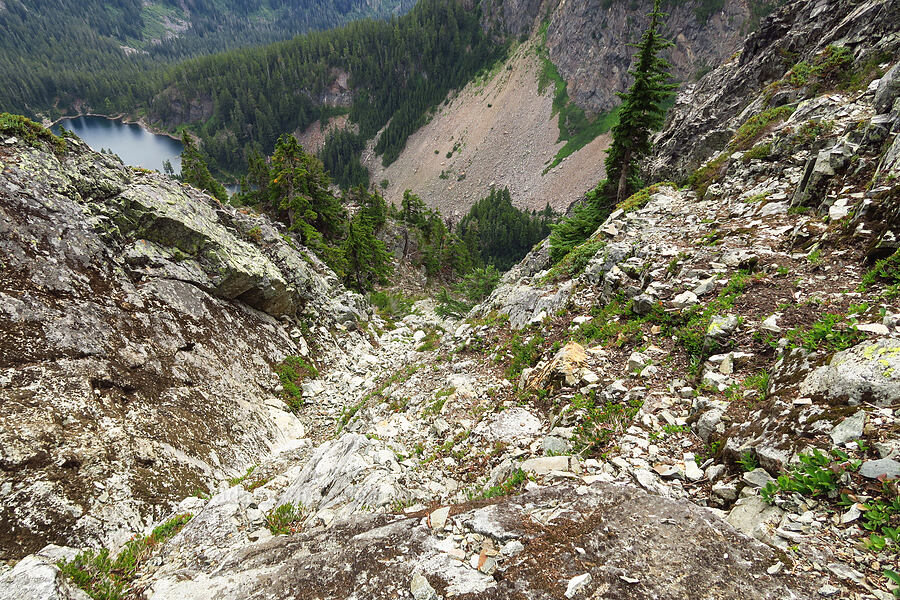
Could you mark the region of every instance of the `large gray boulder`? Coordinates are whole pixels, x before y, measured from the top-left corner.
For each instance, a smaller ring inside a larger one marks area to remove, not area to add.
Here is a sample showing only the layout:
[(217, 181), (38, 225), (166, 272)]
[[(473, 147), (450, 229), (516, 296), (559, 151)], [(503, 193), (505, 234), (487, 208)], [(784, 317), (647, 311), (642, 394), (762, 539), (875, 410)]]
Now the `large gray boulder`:
[(874, 96), (874, 106), (876, 113), (880, 114), (889, 112), (893, 106), (896, 99), (900, 98), (900, 63), (897, 63), (889, 70), (885, 74), (880, 80)]
[(834, 354), (828, 363), (813, 370), (800, 385), (800, 395), (824, 399), (831, 403), (841, 403), (855, 406), (865, 402), (884, 407), (892, 405), (900, 396), (900, 338), (883, 338), (876, 341), (864, 342), (844, 351)]
[[(434, 532), (421, 516), (357, 515), (326, 529), (312, 529), (293, 535), (252, 542), (233, 525), (247, 520), (230, 512), (218, 513), (229, 536), (204, 535), (218, 531), (215, 519), (205, 521), (203, 511), (161, 550), (156, 573), (150, 568), (138, 582), (150, 600), (330, 598), (363, 597), (373, 599), (408, 597), (411, 588), (424, 589), (420, 576), (443, 597), (484, 598), (533, 598), (562, 597), (571, 578), (591, 574), (582, 596), (604, 599), (696, 598), (763, 599), (780, 600), (812, 598), (810, 581), (800, 574), (769, 574), (765, 571), (785, 556), (744, 535), (704, 508), (646, 493), (634, 487), (600, 483), (576, 488), (565, 486), (546, 488), (520, 496), (500, 498), (489, 507), (452, 509), (443, 532)], [(465, 540), (476, 533), (484, 538), (474, 546)], [(227, 551), (209, 549), (215, 545), (227, 547)]]

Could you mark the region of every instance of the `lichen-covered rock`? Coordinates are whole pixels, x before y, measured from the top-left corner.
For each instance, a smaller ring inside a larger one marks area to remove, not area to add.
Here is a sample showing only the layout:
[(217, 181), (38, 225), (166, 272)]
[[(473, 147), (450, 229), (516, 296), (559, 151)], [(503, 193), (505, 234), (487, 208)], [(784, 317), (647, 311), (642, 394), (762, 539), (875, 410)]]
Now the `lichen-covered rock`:
[(315, 513), (321, 509), (327, 509), (338, 516), (348, 516), (363, 509), (370, 510), (382, 509), (397, 500), (406, 499), (406, 490), (400, 483), (400, 476), (391, 469), (391, 460), (380, 463), (376, 460), (376, 442), (358, 434), (348, 433), (317, 448), (299, 475), (282, 494), (275, 505), (290, 504), (303, 506), (309, 513)]
[(873, 0), (858, 4), (835, 0), (803, 0), (784, 7), (763, 20), (758, 29), (747, 37), (739, 53), (695, 83), (685, 87), (668, 114), (667, 123), (656, 142), (651, 169), (657, 179), (683, 179), (718, 152), (723, 151), (739, 126), (752, 116), (768, 108), (796, 101), (796, 93), (766, 100), (758, 94), (760, 89), (785, 75), (784, 52), (792, 52), (792, 62), (811, 61), (829, 45), (860, 48), (854, 58), (860, 62), (874, 57), (894, 54), (900, 45), (896, 3), (892, 0)]
[(0, 574), (0, 600), (20, 600), (25, 598), (38, 600), (89, 600), (89, 596), (65, 577), (55, 563), (60, 559), (70, 560), (78, 553), (75, 549), (49, 545), (39, 552), (29, 556), (20, 561), (10, 570)]
[(847, 350), (834, 354), (828, 363), (812, 371), (800, 385), (800, 394), (823, 399), (832, 404), (848, 404), (856, 406), (862, 403), (870, 403), (880, 406), (891, 406), (900, 396), (900, 338), (883, 338), (876, 341), (861, 343)]
[[(305, 432), (296, 417), (285, 411), (273, 367), (286, 356), (301, 354), (315, 339), (304, 340), (298, 325), (330, 326), (351, 314), (366, 313), (365, 302), (344, 290), (332, 273), (265, 218), (244, 214), (161, 175), (132, 169), (71, 139), (65, 156), (17, 143), (3, 145), (0, 181), (0, 467), (0, 559), (17, 559), (49, 542), (81, 546), (118, 544), (151, 523), (183, 497), (208, 488)], [(331, 336), (322, 335), (317, 357), (324, 368), (335, 353)], [(369, 345), (359, 334), (351, 334), (345, 346)]]

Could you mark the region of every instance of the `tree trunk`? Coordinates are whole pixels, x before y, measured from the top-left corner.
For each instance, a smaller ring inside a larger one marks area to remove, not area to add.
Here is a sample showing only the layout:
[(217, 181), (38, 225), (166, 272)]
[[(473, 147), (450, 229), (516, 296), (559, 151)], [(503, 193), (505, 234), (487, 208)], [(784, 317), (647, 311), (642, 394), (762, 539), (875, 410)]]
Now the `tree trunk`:
[(626, 193), (627, 181), (629, 173), (628, 172), (630, 168), (630, 151), (626, 151), (624, 156), (617, 189), (616, 203), (618, 204), (624, 201), (626, 197)]

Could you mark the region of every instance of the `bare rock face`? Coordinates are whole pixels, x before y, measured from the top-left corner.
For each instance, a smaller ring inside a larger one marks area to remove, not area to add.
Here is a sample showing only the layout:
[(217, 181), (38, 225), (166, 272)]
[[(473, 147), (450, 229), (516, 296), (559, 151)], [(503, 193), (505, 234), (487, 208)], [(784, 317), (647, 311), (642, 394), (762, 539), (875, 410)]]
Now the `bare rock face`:
[[(858, 3), (835, 0), (801, 0), (783, 8), (763, 21), (759, 28), (746, 39), (740, 53), (696, 83), (685, 88), (668, 114), (667, 125), (656, 141), (655, 159), (651, 168), (654, 179), (681, 179), (725, 146), (739, 126), (749, 117), (767, 107), (758, 91), (781, 77), (795, 63), (811, 60), (829, 45), (843, 46), (855, 51), (854, 58), (860, 64), (877, 56), (891, 56), (900, 46), (898, 27), (900, 8), (895, 0), (874, 0)], [(770, 106), (784, 104), (794, 98), (772, 98)]]
[[(552, 60), (567, 83), (569, 96), (578, 105), (592, 113), (610, 111), (621, 103), (616, 93), (625, 91), (632, 81), (628, 74), (634, 50), (629, 44), (638, 42), (648, 22), (646, 15), (652, 8), (652, 2), (629, 3), (600, 0), (582, 0), (562, 3), (554, 13), (547, 31), (547, 44)], [(664, 54), (673, 66), (672, 75), (677, 80), (687, 82), (694, 80), (699, 73), (719, 64), (737, 49), (745, 32), (749, 11), (747, 2), (727, 0), (721, 9), (706, 18), (697, 14), (699, 2), (673, 3), (665, 9), (667, 13), (663, 34), (676, 44)]]
[[(441, 532), (431, 530), (424, 518), (361, 514), (333, 526), (251, 543), (242, 531), (224, 537), (220, 532), (233, 530), (233, 524), (243, 522), (241, 502), (215, 499), (161, 551), (162, 568), (140, 581), (146, 597), (154, 600), (206, 598), (343, 598), (361, 595), (372, 599), (404, 597), (413, 589), (428, 597), (487, 598), (562, 598), (574, 577), (583, 582), (578, 597), (611, 599), (696, 598), (800, 599), (812, 597), (807, 579), (789, 574), (768, 575), (766, 569), (780, 560), (773, 550), (741, 534), (706, 509), (649, 494), (631, 486), (596, 484), (582, 487), (557, 486), (515, 497), (501, 498), (496, 504), (480, 507), (465, 506), (451, 514)], [(460, 559), (468, 555), (458, 545), (477, 535), (481, 541), (476, 551), (477, 569)], [(207, 510), (217, 518), (205, 519)]]
[[(637, 42), (647, 25), (647, 14), (653, 7), (649, 0), (638, 3), (610, 2), (603, 0), (577, 0), (558, 3), (534, 0), (495, 0), (483, 6), (483, 22), (486, 30), (516, 36), (530, 35), (543, 19), (549, 18), (546, 39), (550, 57), (567, 83), (569, 98), (588, 112), (594, 114), (611, 110), (619, 104), (618, 92), (624, 92), (630, 83), (629, 69), (634, 49), (627, 44)], [(664, 8), (668, 12), (663, 35), (675, 42), (675, 47), (666, 51), (666, 58), (673, 64), (673, 77), (684, 82), (693, 81), (699, 73), (719, 64), (739, 47), (742, 38), (750, 29), (750, 4), (764, 4), (757, 1), (727, 0), (717, 12), (703, 14), (701, 2), (672, 3)]]
[(273, 367), (287, 355), (300, 355), (309, 344), (296, 328), (304, 320), (325, 326), (357, 319), (366, 309), (364, 301), (342, 289), (334, 275), (264, 218), (241, 213), (162, 176), (127, 168), (113, 158), (91, 152), (78, 140), (68, 140), (70, 151), (58, 157), (49, 151), (7, 142), (0, 149), (0, 422), (0, 559), (17, 559), (51, 542), (73, 545), (116, 544), (160, 517), (177, 501), (253, 463), (286, 440), (302, 436), (303, 427), (279, 399)]

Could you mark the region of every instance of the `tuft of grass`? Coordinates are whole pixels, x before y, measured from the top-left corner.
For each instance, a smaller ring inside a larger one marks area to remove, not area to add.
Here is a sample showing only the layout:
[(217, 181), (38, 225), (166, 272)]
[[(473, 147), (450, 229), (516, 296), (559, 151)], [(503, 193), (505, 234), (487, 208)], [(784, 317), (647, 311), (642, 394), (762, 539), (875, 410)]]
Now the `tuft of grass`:
[(298, 532), (302, 528), (302, 523), (306, 515), (303, 505), (283, 504), (266, 514), (266, 519), (267, 527), (273, 535), (285, 535)]
[(794, 106), (780, 106), (782, 107), (771, 108), (749, 118), (745, 123), (740, 126), (729, 144), (731, 151), (749, 150), (770, 128), (776, 124), (787, 120), (796, 109)]

